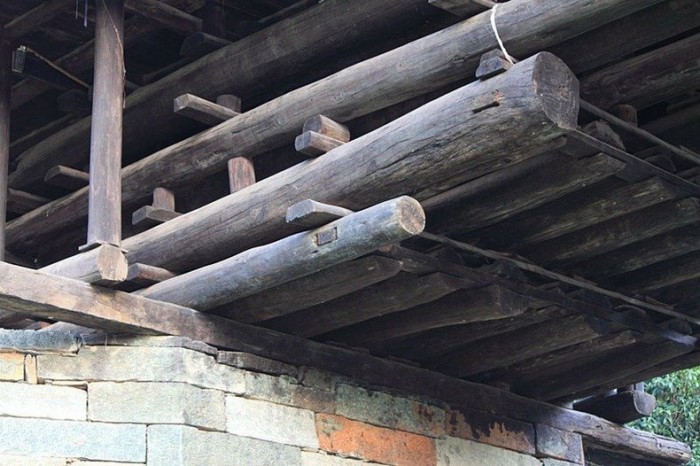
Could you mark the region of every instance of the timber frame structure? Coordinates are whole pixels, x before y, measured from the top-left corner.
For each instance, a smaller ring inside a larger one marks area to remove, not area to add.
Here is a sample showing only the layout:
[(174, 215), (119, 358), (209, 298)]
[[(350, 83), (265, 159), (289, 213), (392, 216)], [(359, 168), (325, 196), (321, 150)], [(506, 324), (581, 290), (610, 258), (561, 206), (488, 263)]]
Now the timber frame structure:
[(8, 0), (3, 1), (0, 18), (0, 218), (0, 323), (3, 328), (72, 331), (85, 327), (116, 333), (187, 336), (217, 346), (345, 374), (379, 386), (402, 387), (451, 402), (482, 399), (520, 413), (542, 412), (607, 446), (610, 434), (629, 443), (629, 457), (657, 458), (659, 464), (681, 464), (689, 452), (669, 441), (668, 448), (654, 449), (652, 440), (630, 434), (589, 415), (553, 406), (583, 399), (574, 407), (622, 423), (646, 414), (640, 381), (700, 364), (700, 57), (700, 2), (694, 0), (514, 0), (498, 3), (469, 0), (95, 0)]

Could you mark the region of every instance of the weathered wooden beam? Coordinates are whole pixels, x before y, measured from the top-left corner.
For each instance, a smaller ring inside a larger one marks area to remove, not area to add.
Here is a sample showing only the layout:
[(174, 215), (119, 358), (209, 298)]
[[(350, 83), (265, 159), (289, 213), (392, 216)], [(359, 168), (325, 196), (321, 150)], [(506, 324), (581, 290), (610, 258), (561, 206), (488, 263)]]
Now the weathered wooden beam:
[[(534, 157), (523, 162), (485, 176), (440, 195), (426, 200), (426, 209), (433, 209), (441, 204), (446, 207), (434, 216), (429, 223), (431, 231), (451, 234), (478, 230), (500, 222), (520, 212), (535, 208), (579, 189), (586, 184), (594, 183), (610, 176), (624, 168), (624, 164), (603, 154), (593, 156), (589, 159), (577, 160), (569, 159), (555, 151)], [(456, 201), (460, 202), (458, 207), (452, 206)]]
[(439, 299), (468, 284), (458, 278), (440, 273), (419, 277), (411, 274), (402, 273), (382, 283), (307, 309), (266, 321), (262, 325), (283, 332), (308, 337), (321, 335), (334, 330), (374, 318), (378, 316), (398, 312), (412, 307)]
[(0, 27), (0, 261), (5, 261), (6, 233), (6, 219), (9, 202), (8, 177), (10, 157), (10, 130), (11, 108), (11, 85), (12, 81), (11, 76), (11, 45), (5, 31)]
[(586, 412), (619, 424), (625, 424), (651, 415), (656, 406), (656, 400), (654, 396), (643, 391), (637, 390), (626, 390), (608, 396), (588, 398), (574, 403), (573, 408), (578, 411)]
[(234, 193), (253, 185), (256, 181), (255, 169), (253, 161), (249, 158), (245, 157), (236, 157), (229, 160), (227, 166), (228, 172), (230, 193)]
[[(308, 199), (357, 210), (398, 195), (432, 185), (453, 174), (455, 166), (476, 176), (482, 170), (490, 171), (518, 160), (518, 152), (506, 160), (500, 154), (513, 143), (509, 140), (489, 137), (493, 126), (498, 125), (526, 151), (556, 138), (576, 124), (576, 82), (563, 63), (550, 54), (539, 54), (520, 63), (508, 72), (488, 80), (471, 84), (446, 95), (371, 133), (337, 148), (332, 157), (322, 157), (310, 163), (302, 163), (257, 183), (255, 188), (232, 194), (207, 207), (194, 211), (127, 240), (125, 244), (131, 262), (147, 263), (177, 272), (201, 264), (209, 263), (255, 245), (278, 238), (297, 230), (283, 222), (287, 205)], [(124, 192), (138, 198), (154, 176), (184, 176), (173, 157), (185, 157), (189, 167), (192, 153), (186, 140), (173, 150), (165, 150), (124, 170)], [(243, 114), (230, 123), (250, 128), (236, 134), (236, 143), (229, 142), (226, 146), (244, 150), (253, 141), (267, 140), (254, 121), (267, 121), (267, 113), (261, 106)], [(494, 110), (474, 115), (462, 109), (484, 104), (481, 97), (498, 88), (500, 103)], [(80, 193), (59, 201), (58, 211), (75, 218), (76, 204), (84, 202)], [(28, 232), (19, 229), (20, 222), (15, 221), (8, 226), (8, 238)], [(267, 208), (251, 219), (249, 208), (261, 201)], [(306, 95), (302, 89), (279, 98), (291, 102), (296, 102), (296, 94)], [(229, 131), (229, 122), (212, 129)], [(194, 237), (198, 245), (196, 252), (189, 246)], [(417, 168), (421, 170), (421, 177), (410, 176)], [(178, 251), (178, 258), (161, 250)], [(443, 143), (438, 146), (432, 143), (437, 136)], [(294, 184), (295, 190), (279, 188)], [(523, 86), (523, 82), (532, 82), (532, 87)], [(55, 223), (64, 219), (53, 217)], [(317, 96), (320, 86), (314, 86)], [(264, 128), (275, 127), (265, 123)]]
[(696, 198), (689, 198), (678, 201), (670, 201), (652, 206), (648, 208), (589, 227), (558, 238), (522, 248), (519, 253), (538, 264), (557, 265), (579, 261), (598, 255), (606, 253), (627, 245), (700, 221), (700, 204)]
[(641, 292), (648, 292), (672, 286), (691, 279), (700, 278), (700, 252), (695, 251), (678, 257), (619, 275), (607, 280), (611, 285)]
[(180, 216), (181, 214), (175, 211), (175, 194), (166, 188), (158, 187), (153, 190), (153, 200), (151, 205), (143, 206), (132, 213), (132, 225), (137, 226), (144, 226), (148, 228), (164, 223)]
[(146, 287), (175, 277), (176, 275), (167, 270), (145, 264), (136, 263), (129, 265), (125, 281), (140, 288)]
[(184, 94), (174, 99), (173, 104), (174, 113), (192, 119), (209, 126), (214, 126), (236, 116), (240, 115), (240, 109), (237, 111), (190, 94)]
[(403, 337), (431, 329), (454, 325), (516, 317), (526, 311), (529, 299), (497, 286), (492, 285), (483, 288), (459, 290), (437, 300), (388, 315), (380, 316), (362, 323), (336, 331), (326, 336), (328, 340), (344, 342), (354, 346), (367, 346), (387, 340)]
[(551, 400), (563, 398), (574, 399), (620, 386), (616, 381), (626, 375), (634, 374), (642, 370), (694, 351), (694, 345), (668, 341), (652, 343), (641, 342), (626, 348), (614, 350), (598, 359), (576, 367), (576, 371), (568, 371), (555, 377), (539, 380), (522, 389), (519, 393), (534, 398), (544, 400)]
[(496, 4), (490, 0), (428, 0), (429, 4), (449, 12), (457, 16), (465, 18), (475, 14), (476, 12), (485, 10), (492, 7)]
[(215, 314), (224, 316), (240, 322), (251, 323), (270, 319), (333, 300), (393, 277), (401, 270), (401, 262), (381, 256), (370, 256), (332, 266), (316, 273), (281, 285), (210, 311)]
[(108, 244), (119, 246), (121, 242), (121, 174), (125, 68), (124, 59), (124, 0), (98, 0), (96, 4), (94, 83), (91, 134), (90, 163), (87, 248), (92, 248), (100, 244)]
[(191, 307), (201, 310), (208, 310), (282, 284), (317, 272), (326, 268), (371, 252), (382, 245), (403, 240), (423, 231), (425, 220), (424, 214), (418, 202), (407, 196), (376, 205), (338, 220), (318, 229), (293, 235), (270, 244), (251, 249), (225, 260), (170, 279), (137, 292), (141, 296)]
[(89, 182), (89, 174), (80, 170), (60, 165), (58, 165), (48, 170), (43, 180), (48, 184), (66, 189), (72, 191), (88, 186)]
[(188, 35), (183, 42), (180, 51), (180, 55), (184, 57), (196, 57), (208, 54), (231, 44), (231, 41), (203, 32), (195, 32), (195, 33)]
[(125, 0), (124, 3), (126, 9), (158, 23), (168, 29), (183, 33), (190, 33), (202, 30), (202, 19), (198, 18), (168, 4), (157, 0)]
[(17, 190), (9, 189), (8, 191), (7, 206), (7, 211), (16, 214), (23, 214), (42, 206), (43, 205), (51, 202), (51, 199), (46, 198), (29, 193)]
[[(215, 56), (174, 74), (129, 100), (127, 132), (134, 141), (147, 138), (154, 143), (153, 136), (140, 122), (155, 120), (165, 124), (173, 118), (147, 104), (155, 94), (164, 99), (176, 97), (175, 90), (186, 84), (190, 91), (206, 98), (221, 91), (222, 81), (229, 87), (254, 90), (267, 83), (256, 71), (264, 69), (265, 76), (284, 75), (289, 68), (304, 70), (312, 55), (317, 59), (324, 53), (335, 53), (342, 38), (360, 40), (374, 31), (387, 31), (387, 24), (403, 20), (418, 21), (432, 9), (423, 1), (415, 0), (377, 4), (377, 0), (353, 1), (352, 9), (340, 16), (345, 25), (363, 24), (363, 28), (341, 27), (333, 3), (325, 2), (266, 30), (264, 37), (246, 38), (218, 52)], [(315, 114), (325, 114), (339, 121), (344, 122), (414, 96), (440, 88), (474, 72), (480, 55), (496, 46), (487, 15), (480, 15), (464, 27), (449, 28), (445, 34), (433, 35), (347, 69), (327, 81), (336, 90), (331, 93), (316, 93), (311, 106), (307, 95), (303, 99), (305, 111), (297, 112), (299, 118), (288, 118), (283, 126), (275, 126), (274, 138), (267, 134), (253, 139), (257, 144), (265, 140), (264, 151), (283, 145), (307, 118)], [(605, 0), (605, 4), (592, 0), (577, 0), (563, 3), (550, 0), (533, 8), (530, 2), (510, 2), (501, 8), (501, 34), (515, 53), (527, 54), (655, 3), (660, 0)], [(55, 160), (56, 153), (78, 159), (84, 156), (80, 151), (62, 149), (78, 147), (74, 142), (87, 127), (87, 122), (83, 121), (64, 133), (59, 146), (57, 138), (27, 154), (21, 167), (13, 174), (12, 183), (15, 188), (32, 184), (37, 166), (52, 158), (53, 164), (69, 162)], [(249, 57), (259, 57), (267, 66), (251, 66), (236, 73), (236, 82), (232, 82), (226, 66), (232, 59), (231, 54), (245, 49)], [(314, 35), (297, 35), (310, 19), (325, 28), (314, 28), (325, 40), (320, 40)], [(362, 80), (362, 91), (340, 94), (337, 90), (357, 85)], [(466, 55), (462, 43), (480, 44)], [(251, 147), (246, 147), (244, 154), (226, 153), (226, 160), (237, 155), (251, 155)], [(211, 160), (212, 165), (221, 170), (226, 162), (221, 160)], [(205, 133), (199, 143), (205, 143), (213, 133)], [(377, 13), (368, 19), (365, 14), (369, 8)], [(286, 96), (302, 97), (303, 89)], [(217, 74), (200, 72), (204, 65)], [(209, 168), (204, 166), (199, 171), (203, 177)], [(407, 66), (407, 59), (414, 60), (414, 65)], [(196, 175), (188, 169), (190, 181)], [(278, 45), (288, 43), (293, 50)], [(156, 184), (166, 185), (163, 180), (155, 180)], [(258, 110), (269, 111), (270, 107), (263, 106)], [(319, 9), (329, 16), (319, 16)], [(429, 56), (424, 55), (425, 50), (433, 51)], [(275, 70), (268, 69), (271, 63), (275, 64)], [(286, 41), (280, 37), (295, 37)]]
[(660, 102), (697, 87), (700, 83), (700, 63), (695, 52), (700, 48), (700, 33), (621, 62), (593, 73), (582, 79), (581, 86), (581, 97), (604, 109), (608, 109), (617, 104), (624, 103), (635, 105), (639, 109), (643, 109), (655, 103)]
[(13, 41), (31, 32), (33, 32), (44, 24), (52, 19), (63, 11), (69, 11), (70, 7), (74, 2), (71, 0), (49, 0), (41, 3), (37, 6), (24, 14), (15, 18), (3, 26), (5, 40), (9, 41)]
[(647, 131), (658, 136), (677, 127), (685, 125), (694, 121), (700, 119), (700, 103), (697, 103), (676, 111), (643, 125), (642, 128)]
[(61, 276), (79, 280), (96, 285), (107, 286), (112, 286), (123, 282), (128, 277), (128, 263), (122, 250), (117, 247), (112, 245), (105, 244), (99, 246), (90, 254), (90, 258), (93, 262), (89, 266), (84, 268), (81, 264), (73, 262), (66, 262), (51, 268), (50, 273)]
[(601, 329), (601, 322), (591, 317), (579, 315), (575, 315), (561, 319), (556, 319), (537, 324), (503, 335), (481, 339), (427, 362), (428, 366), (436, 370), (460, 377), (475, 375), (485, 371), (504, 366), (565, 347), (581, 343), (598, 337), (605, 331)]
[(76, 281), (6, 264), (0, 264), (0, 307), (36, 317), (57, 319), (117, 333), (134, 333), (179, 335), (202, 341), (223, 349), (248, 352), (292, 364), (309, 366), (351, 377), (374, 386), (389, 387), (416, 395), (442, 400), (455, 406), (466, 405), (494, 413), (501, 413), (509, 418), (531, 422), (534, 415), (542, 424), (582, 434), (587, 442), (617, 447), (620, 453), (640, 458), (653, 458), (673, 464), (683, 464), (691, 459), (690, 450), (685, 444), (643, 432), (626, 429), (597, 417), (520, 397), (488, 386), (455, 379), (441, 374), (346, 349), (315, 342), (232, 321), (171, 304), (142, 298), (131, 294), (106, 290)]
[(307, 228), (312, 228), (320, 226), (342, 217), (352, 214), (352, 210), (346, 209), (341, 207), (325, 204), (308, 199), (290, 206), (287, 210), (285, 218), (287, 223), (295, 224)]
[(317, 157), (330, 151), (343, 144), (343, 142), (328, 136), (312, 131), (306, 131), (295, 139), (295, 150), (310, 157)]
[(79, 117), (81, 118), (91, 114), (91, 102), (89, 96), (86, 91), (74, 89), (66, 92), (57, 97), (56, 99), (58, 110), (64, 113), (72, 115), (74, 117)]
[(348, 143), (351, 139), (350, 129), (347, 126), (337, 122), (323, 115), (317, 115), (308, 119), (304, 122), (303, 129), (304, 132), (311, 131), (334, 139), (342, 143)]
[(13, 160), (22, 153), (45, 139), (49, 136), (70, 125), (75, 120), (71, 115), (67, 115), (50, 122), (45, 125), (30, 132), (12, 141), (10, 147), (10, 155)]

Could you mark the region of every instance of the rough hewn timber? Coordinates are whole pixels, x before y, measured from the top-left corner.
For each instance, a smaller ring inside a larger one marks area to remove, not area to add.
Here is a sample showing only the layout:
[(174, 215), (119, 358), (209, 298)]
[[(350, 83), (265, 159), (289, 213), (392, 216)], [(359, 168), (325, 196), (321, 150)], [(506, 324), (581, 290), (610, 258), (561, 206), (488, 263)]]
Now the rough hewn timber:
[(576, 410), (589, 413), (603, 418), (619, 424), (625, 424), (651, 415), (656, 405), (656, 400), (654, 396), (643, 391), (637, 390), (625, 390), (609, 396), (588, 398), (575, 403), (572, 407)]
[(142, 296), (186, 306), (201, 310), (207, 310), (317, 272), (331, 266), (369, 253), (381, 246), (406, 239), (422, 232), (425, 224), (425, 216), (418, 202), (408, 197), (400, 197), (347, 216), (314, 230), (295, 234), (270, 244), (251, 249), (222, 261), (164, 281), (136, 293)]
[(39, 196), (21, 191), (10, 189), (8, 190), (7, 207), (7, 211), (12, 213), (23, 214), (35, 209), (52, 201), (50, 199)]
[(338, 298), (383, 281), (397, 274), (401, 269), (401, 262), (380, 256), (371, 256), (339, 264), (303, 278), (295, 280), (260, 293), (228, 304), (211, 312), (240, 322), (251, 323), (269, 319), (290, 313)]
[(353, 346), (366, 346), (389, 339), (399, 338), (430, 329), (474, 322), (494, 320), (519, 316), (527, 309), (528, 299), (497, 286), (491, 286), (475, 289), (458, 290), (440, 299), (399, 312), (373, 319), (332, 333), (326, 336), (329, 340), (347, 343)]
[(48, 184), (66, 189), (72, 191), (88, 186), (89, 182), (89, 174), (80, 170), (60, 165), (57, 165), (49, 170), (44, 177), (44, 181)]
[(604, 109), (608, 109), (620, 103), (632, 104), (641, 109), (683, 93), (700, 85), (700, 58), (696, 52), (700, 47), (700, 33), (613, 65), (586, 77), (582, 80), (581, 97)]
[(123, 252), (119, 248), (112, 245), (105, 244), (98, 247), (90, 254), (90, 258), (95, 261), (89, 267), (84, 268), (79, 264), (63, 263), (59, 266), (53, 267), (51, 273), (62, 276), (72, 278), (96, 285), (109, 286), (118, 284), (126, 280), (128, 272), (128, 264)]
[(50, 0), (41, 3), (37, 6), (26, 13), (5, 24), (3, 28), (5, 40), (9, 41), (13, 41), (29, 33), (34, 31), (45, 23), (49, 21), (62, 12), (70, 10), (70, 6), (73, 4), (73, 0)]
[(173, 110), (175, 114), (189, 118), (197, 121), (208, 126), (215, 126), (229, 119), (239, 115), (241, 111), (236, 111), (191, 94), (184, 94), (174, 99), (173, 104)]
[(183, 33), (191, 33), (201, 31), (203, 20), (158, 0), (125, 0), (125, 6), (128, 10), (148, 18), (156, 22), (169, 29)]
[(96, 9), (95, 40), (95, 58), (91, 131), (90, 166), (87, 247), (93, 247), (99, 244), (108, 244), (119, 246), (121, 242), (121, 193), (122, 129), (124, 98), (125, 68), (124, 55), (124, 0), (97, 0)]
[(468, 284), (457, 278), (441, 273), (436, 273), (421, 277), (404, 272), (384, 282), (322, 304), (264, 322), (264, 326), (287, 333), (308, 337), (319, 335), (382, 315), (398, 312), (408, 308), (438, 299)]
[(696, 251), (675, 258), (632, 271), (628, 273), (621, 274), (606, 281), (613, 286), (622, 287), (626, 289), (647, 292), (671, 286), (691, 279), (700, 278), (700, 252)]
[(521, 397), (484, 385), (471, 383), (419, 368), (328, 345), (307, 340), (201, 313), (180, 306), (151, 300), (125, 293), (102, 289), (74, 280), (53, 276), (7, 264), (0, 264), (0, 307), (36, 317), (52, 318), (114, 332), (168, 334), (185, 336), (225, 349), (248, 352), (295, 365), (305, 365), (355, 378), (366, 383), (441, 400), (456, 406), (465, 405), (518, 420), (531, 421), (537, 418), (541, 424), (580, 433), (588, 443), (617, 448), (618, 453), (641, 459), (651, 457), (669, 464), (684, 464), (692, 457), (686, 444), (644, 432), (627, 429), (591, 415), (572, 411)]
[[(298, 230), (284, 222), (286, 207), (306, 198), (355, 210), (434, 184), (460, 171), (476, 176), (483, 170), (492, 171), (519, 160), (517, 155), (560, 136), (575, 125), (577, 111), (576, 80), (562, 62), (550, 54), (538, 54), (503, 74), (486, 81), (473, 83), (446, 95), (369, 134), (340, 146), (327, 155), (306, 163), (302, 163), (210, 204), (127, 240), (124, 245), (130, 261), (163, 267), (176, 272), (218, 260), (250, 247), (277, 239)], [(125, 193), (141, 192), (149, 182), (140, 177), (147, 171), (137, 169), (141, 165), (158, 166), (165, 172), (178, 164), (169, 156), (177, 155), (167, 151), (159, 155), (165, 165), (141, 162), (127, 168), (124, 175)], [(186, 150), (189, 145), (186, 141), (180, 148), (180, 156), (186, 156), (189, 167), (200, 167), (204, 162)], [(249, 140), (262, 137), (257, 125), (235, 135)], [(474, 114), (468, 111), (496, 98), (499, 106)], [(253, 110), (234, 119), (247, 127), (251, 118), (264, 117)], [(497, 125), (510, 136), (506, 138), (489, 138), (492, 127)], [(21, 233), (17, 228), (23, 221), (9, 224), (8, 234)], [(302, 89), (281, 98), (296, 100), (292, 94), (306, 91)], [(64, 199), (61, 203), (64, 208), (76, 205)], [(505, 151), (514, 155), (506, 160), (501, 156)], [(76, 194), (73, 198), (80, 202), (81, 194)]]
[[(285, 144), (307, 117), (323, 113), (342, 123), (425, 92), (443, 87), (473, 73), (481, 55), (496, 46), (487, 13), (352, 67), (326, 79), (320, 84), (300, 89), (248, 113), (249, 117), (219, 126), (197, 137), (160, 152), (125, 169), (123, 190), (125, 202), (136, 203), (152, 185), (173, 186), (221, 170), (228, 159), (239, 155), (250, 156)], [(512, 1), (500, 8), (503, 20), (498, 27), (512, 53), (523, 56), (655, 3), (660, 0), (580, 0), (564, 2), (550, 0), (534, 5), (526, 1)], [(157, 139), (152, 130), (134, 122), (157, 120), (165, 127), (170, 114), (152, 109), (147, 104), (155, 94), (171, 99), (177, 96), (177, 81), (188, 81), (194, 93), (207, 97), (199, 88), (209, 88), (210, 81), (219, 82), (207, 73), (198, 72), (203, 62), (197, 62), (153, 86), (133, 93), (129, 98), (124, 128), (137, 139), (145, 136), (139, 132), (148, 130), (148, 136)], [(50, 220), (46, 218), (46, 211), (25, 218), (9, 228), (8, 236), (13, 242), (22, 241), (78, 220), (85, 212), (83, 194), (54, 204)], [(353, 11), (373, 11), (369, 18), (356, 18), (349, 12), (341, 17), (355, 33), (365, 35), (370, 27), (386, 30), (386, 18), (416, 18), (415, 10), (408, 13), (404, 9), (429, 8), (425, 2), (417, 0), (377, 4), (377, 0), (353, 1)], [(15, 185), (30, 184), (37, 166), (55, 154), (43, 153), (47, 147), (70, 147), (72, 154), (78, 145), (75, 139), (85, 131), (89, 122), (82, 122), (62, 133), (36, 153), (25, 157), (27, 161), (15, 174)], [(296, 37), (300, 24), (313, 17), (314, 23), (340, 30), (333, 2), (326, 2), (261, 33), (278, 43), (286, 30)], [(250, 43), (244, 39), (207, 57), (207, 65), (230, 62), (238, 47), (246, 47), (251, 56), (263, 55), (279, 47), (269, 47), (257, 34), (254, 39), (264, 52), (249, 51)], [(287, 115), (277, 119), (283, 126), (265, 125), (266, 132), (260, 130), (261, 122), (270, 122), (270, 115), (280, 116), (281, 110)], [(323, 44), (332, 42), (333, 33), (316, 28), (324, 37)], [(289, 65), (282, 59), (271, 61), (285, 70)], [(242, 89), (260, 79), (254, 76), (250, 82), (239, 83)], [(203, 156), (192, 158), (192, 152), (196, 146)], [(223, 65), (210, 67), (223, 73), (228, 68)], [(326, 19), (320, 18), (318, 13), (322, 10), (330, 16)], [(22, 238), (21, 230), (35, 232)], [(295, 66), (299, 66), (298, 54), (294, 53)], [(264, 74), (275, 75), (274, 70), (266, 69)], [(236, 74), (242, 80), (251, 73)], [(308, 99), (308, 92), (314, 93), (313, 102)], [(355, 24), (364, 24), (360, 32)], [(196, 87), (189, 79), (197, 79)]]

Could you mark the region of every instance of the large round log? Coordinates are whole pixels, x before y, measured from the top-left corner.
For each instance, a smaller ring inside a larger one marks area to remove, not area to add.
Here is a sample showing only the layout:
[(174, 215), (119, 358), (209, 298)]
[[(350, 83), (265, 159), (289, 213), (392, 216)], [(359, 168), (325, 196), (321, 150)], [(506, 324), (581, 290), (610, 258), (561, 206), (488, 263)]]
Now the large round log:
[[(540, 146), (575, 127), (578, 113), (578, 81), (563, 62), (549, 53), (541, 53), (516, 65), (508, 72), (485, 81), (473, 83), (446, 95), (362, 137), (341, 146), (316, 159), (302, 163), (212, 203), (124, 241), (123, 245), (130, 263), (138, 262), (163, 267), (175, 272), (192, 269), (293, 233), (297, 227), (285, 223), (285, 212), (288, 206), (308, 198), (357, 211), (389, 198), (416, 192), (449, 179), (459, 184), (458, 173), (468, 180), (517, 162)], [(88, 262), (85, 253), (66, 260)], [(494, 131), (498, 131), (501, 137), (494, 137)]]
[(404, 196), (347, 216), (314, 230), (295, 234), (270, 244), (251, 249), (222, 261), (164, 281), (136, 293), (142, 296), (189, 307), (199, 310), (207, 310), (311, 274), (337, 264), (367, 254), (384, 245), (400, 241), (421, 233), (425, 225), (425, 215), (419, 203), (412, 198)]
[[(188, 183), (225, 169), (228, 160), (238, 156), (250, 157), (291, 143), (308, 118), (321, 114), (340, 122), (345, 122), (410, 98), (430, 92), (473, 75), (481, 55), (497, 46), (490, 23), (490, 15), (485, 12), (449, 28), (353, 66), (317, 82), (298, 89), (207, 131), (158, 152), (125, 168), (122, 174), (123, 186), (122, 195), (125, 206), (133, 206), (146, 200), (156, 186), (171, 188)], [(534, 3), (528, 0), (514, 0), (498, 8), (497, 22), (499, 33), (514, 56), (525, 57), (551, 45), (658, 2), (658, 0), (544, 0)], [(75, 223), (84, 217), (87, 207), (86, 190), (82, 190), (17, 219), (8, 225), (7, 238), (9, 246), (28, 246), (42, 236)], [(30, 158), (12, 175), (15, 185), (27, 184), (22, 179), (45, 173), (36, 165), (50, 154), (47, 169), (60, 162), (55, 156), (65, 147), (64, 153), (71, 154), (78, 150), (78, 142), (64, 142), (66, 135), (62, 132), (42, 146), (45, 154)], [(139, 129), (147, 128), (147, 138), (155, 137), (153, 126), (140, 124), (144, 121), (158, 121), (158, 127), (165, 127), (167, 118), (161, 114), (136, 112), (136, 101), (152, 98), (152, 90), (142, 90), (129, 97), (125, 114), (125, 133), (133, 134), (133, 120), (136, 115)], [(228, 47), (206, 58), (209, 70), (226, 69), (229, 63), (236, 63), (236, 55)], [(367, 0), (371, 5), (354, 0), (353, 9), (356, 3), (382, 17), (404, 2)], [(177, 73), (184, 83), (192, 71), (209, 88), (216, 79), (197, 62)], [(174, 97), (186, 92), (173, 77), (159, 81), (157, 92)], [(248, 50), (248, 61), (254, 55), (269, 58), (270, 50), (277, 50), (278, 37), (274, 45)], [(322, 21), (334, 28), (339, 27), (335, 12), (331, 7), (331, 18), (323, 20), (320, 15), (314, 19), (314, 30)], [(263, 76), (277, 74), (266, 61)], [(299, 22), (292, 36), (305, 27)], [(362, 23), (365, 28), (368, 23), (363, 18), (352, 25)], [(199, 92), (188, 83), (187, 91)], [(275, 62), (288, 63), (275, 57), (270, 63)], [(317, 42), (330, 42), (327, 36)], [(237, 67), (236, 80), (242, 70)], [(239, 88), (226, 91), (236, 93)]]

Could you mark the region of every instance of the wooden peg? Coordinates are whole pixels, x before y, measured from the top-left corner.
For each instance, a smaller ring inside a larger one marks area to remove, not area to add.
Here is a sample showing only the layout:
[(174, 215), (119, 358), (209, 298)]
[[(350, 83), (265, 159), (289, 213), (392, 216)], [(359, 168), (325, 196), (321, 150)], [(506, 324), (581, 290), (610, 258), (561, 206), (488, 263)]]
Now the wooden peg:
[(480, 61), (479, 65), (475, 73), (476, 78), (482, 81), (507, 71), (513, 66), (505, 57), (502, 51), (498, 49), (494, 49), (482, 55)]
[(174, 193), (165, 188), (157, 187), (153, 193), (153, 201), (152, 205), (144, 206), (133, 212), (132, 217), (132, 225), (137, 226), (137, 225), (149, 227), (149, 228), (173, 219), (181, 215), (181, 214), (175, 211), (175, 202)]
[(255, 183), (256, 181), (253, 161), (246, 157), (236, 157), (228, 161), (228, 171), (230, 191), (232, 193), (239, 191)]
[(303, 133), (295, 139), (295, 147), (297, 151), (311, 157), (318, 157), (343, 144), (350, 140), (350, 131), (346, 126), (336, 122), (329, 118), (322, 115), (318, 115), (307, 120), (303, 127)]

